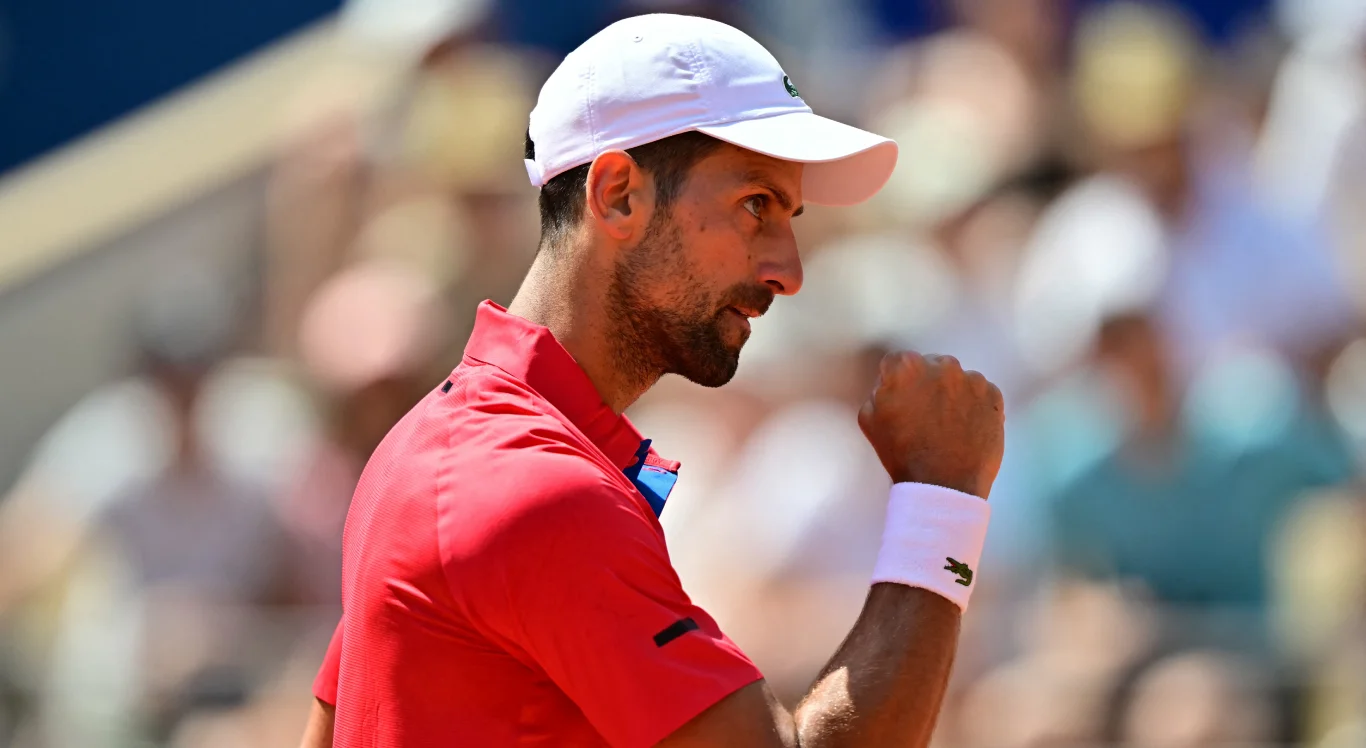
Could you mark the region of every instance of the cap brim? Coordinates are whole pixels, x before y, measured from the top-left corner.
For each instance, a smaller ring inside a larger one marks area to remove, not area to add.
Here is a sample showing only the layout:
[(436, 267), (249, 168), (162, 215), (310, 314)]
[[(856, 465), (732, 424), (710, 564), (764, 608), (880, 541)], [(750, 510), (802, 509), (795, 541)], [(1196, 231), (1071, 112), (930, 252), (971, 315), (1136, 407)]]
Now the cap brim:
[(769, 117), (698, 127), (698, 131), (745, 149), (784, 160), (804, 163), (803, 196), (805, 201), (826, 205), (842, 206), (860, 203), (875, 195), (888, 181), (896, 164), (898, 149), (894, 140), (807, 112), (794, 112)]

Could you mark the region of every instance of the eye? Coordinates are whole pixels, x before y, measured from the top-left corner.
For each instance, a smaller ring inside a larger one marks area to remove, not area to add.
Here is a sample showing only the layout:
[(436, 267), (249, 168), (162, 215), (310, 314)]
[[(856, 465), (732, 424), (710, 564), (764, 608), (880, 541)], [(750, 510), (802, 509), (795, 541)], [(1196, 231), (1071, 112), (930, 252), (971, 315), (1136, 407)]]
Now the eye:
[(752, 214), (755, 218), (762, 218), (762, 213), (767, 204), (768, 197), (764, 195), (752, 195), (744, 200), (743, 204), (746, 210)]

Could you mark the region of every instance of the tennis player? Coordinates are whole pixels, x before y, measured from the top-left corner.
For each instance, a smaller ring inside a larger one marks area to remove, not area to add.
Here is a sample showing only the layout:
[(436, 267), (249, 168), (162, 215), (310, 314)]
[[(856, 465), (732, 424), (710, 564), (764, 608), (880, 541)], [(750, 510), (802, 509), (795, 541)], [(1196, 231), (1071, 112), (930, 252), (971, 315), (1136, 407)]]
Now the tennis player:
[(658, 520), (679, 467), (656, 453), (621, 413), (665, 373), (715, 388), (732, 379), (753, 318), (802, 285), (802, 270), (791, 224), (806, 202), (845, 206), (869, 198), (885, 183), (896, 161), (897, 145), (885, 138), (814, 115), (774, 58), (754, 40), (727, 25), (691, 17), (650, 14), (613, 24), (570, 53), (545, 84), (530, 118), (525, 166), (540, 192), (542, 239), (533, 266), (509, 309), (483, 303), (461, 364), (395, 427), (372, 456), (357, 489), (344, 531), (343, 618), (318, 678), (304, 746), (380, 747), (921, 746), (928, 744), (953, 660), (961, 616), (973, 590), (989, 514), (987, 497), (1003, 455), (1003, 406), (998, 389), (951, 358), (905, 353), (888, 356), (859, 422), (893, 480), (884, 539), (863, 613), (794, 715), (779, 704), (754, 665), (686, 595), (672, 566)]

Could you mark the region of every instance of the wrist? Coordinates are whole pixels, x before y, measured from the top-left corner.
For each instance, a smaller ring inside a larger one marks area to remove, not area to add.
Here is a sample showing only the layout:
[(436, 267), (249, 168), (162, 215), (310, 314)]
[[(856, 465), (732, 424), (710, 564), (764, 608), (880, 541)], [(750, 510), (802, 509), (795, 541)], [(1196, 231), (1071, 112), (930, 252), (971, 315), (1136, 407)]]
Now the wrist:
[(951, 487), (909, 482), (899, 482), (891, 488), (883, 540), (872, 582), (892, 582), (925, 589), (946, 598), (965, 611), (978, 579), (977, 572), (990, 516), (990, 505), (979, 497)]
[(914, 475), (909, 471), (900, 471), (890, 474), (894, 484), (912, 484), (929, 486), (946, 489), (971, 496), (983, 500), (987, 499), (990, 486), (982, 486), (980, 480), (968, 477), (958, 478), (934, 478)]

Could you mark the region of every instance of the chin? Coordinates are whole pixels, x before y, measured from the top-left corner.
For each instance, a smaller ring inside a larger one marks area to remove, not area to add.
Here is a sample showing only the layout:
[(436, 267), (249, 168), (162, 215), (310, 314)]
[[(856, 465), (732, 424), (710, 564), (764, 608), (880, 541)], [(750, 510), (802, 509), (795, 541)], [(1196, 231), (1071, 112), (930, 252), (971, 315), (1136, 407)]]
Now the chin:
[(716, 356), (705, 362), (697, 362), (693, 365), (678, 373), (690, 381), (708, 388), (717, 388), (723, 386), (733, 379), (738, 369), (739, 355), (739, 350), (737, 349), (724, 357)]
[(748, 331), (740, 331), (739, 336), (732, 337), (735, 330), (719, 323), (691, 327), (690, 334), (676, 338), (674, 350), (681, 353), (667, 370), (702, 386), (712, 388), (721, 387), (733, 379), (738, 369), (740, 353), (749, 336)]
[(701, 377), (690, 376), (684, 375), (688, 380), (703, 387), (712, 388), (718, 388), (723, 386), (733, 379), (736, 370), (732, 369), (729, 372), (715, 376)]

